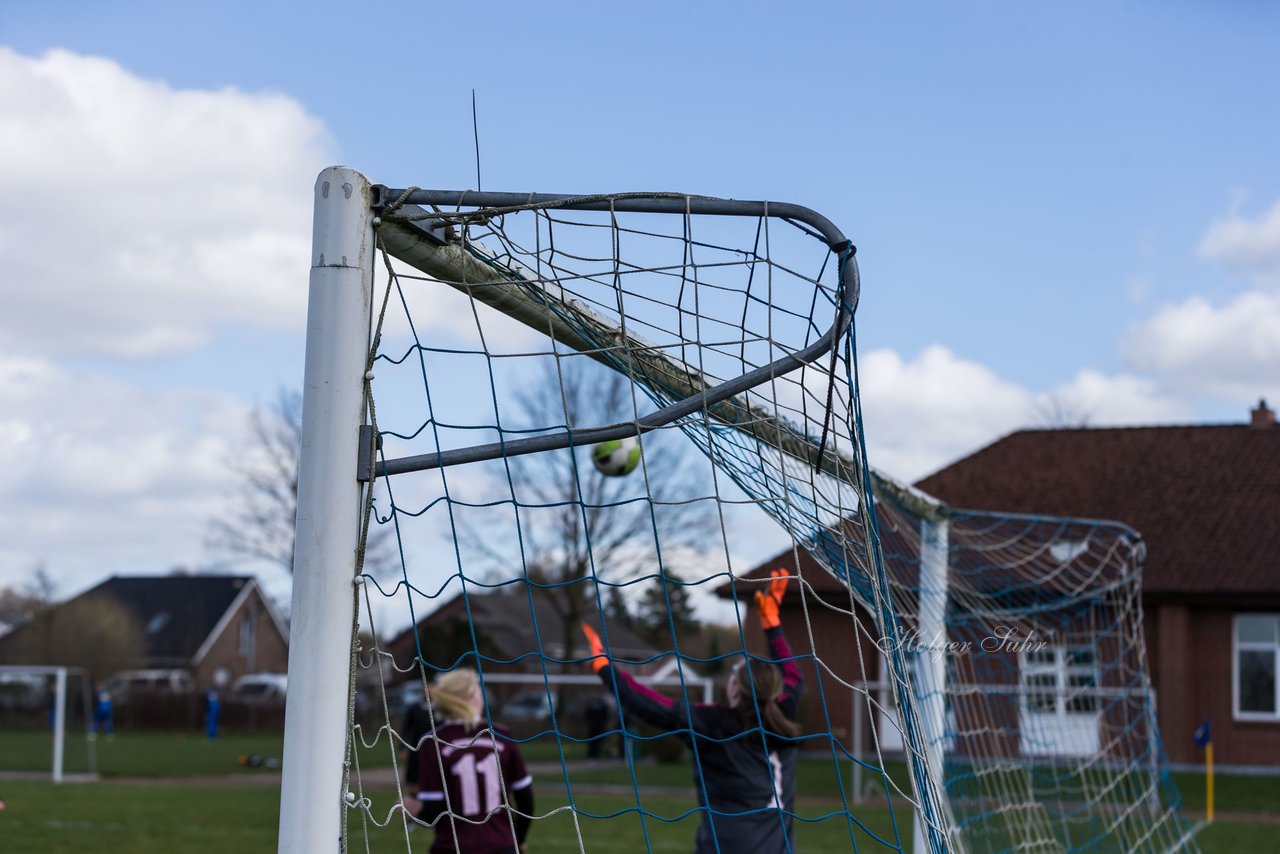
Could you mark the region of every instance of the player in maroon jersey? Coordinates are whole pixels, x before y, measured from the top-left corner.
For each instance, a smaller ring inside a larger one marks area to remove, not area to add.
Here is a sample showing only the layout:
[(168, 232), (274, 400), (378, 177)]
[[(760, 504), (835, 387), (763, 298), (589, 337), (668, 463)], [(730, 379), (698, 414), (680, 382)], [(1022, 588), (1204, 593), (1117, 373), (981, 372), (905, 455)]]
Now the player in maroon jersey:
[(419, 782), (417, 819), (435, 826), (436, 836), (430, 851), (434, 854), (511, 854), (522, 850), (533, 812), (532, 780), (519, 749), (506, 728), (483, 720), (484, 700), (477, 674), (471, 669), (460, 669), (441, 675), (430, 689), (436, 732), (423, 741), (418, 756)]

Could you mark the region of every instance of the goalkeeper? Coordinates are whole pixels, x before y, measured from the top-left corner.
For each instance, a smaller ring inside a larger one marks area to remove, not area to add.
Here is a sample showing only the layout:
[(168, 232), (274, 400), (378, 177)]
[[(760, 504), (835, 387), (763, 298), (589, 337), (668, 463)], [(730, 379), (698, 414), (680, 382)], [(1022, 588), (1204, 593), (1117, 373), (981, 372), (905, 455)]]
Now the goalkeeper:
[(773, 661), (761, 661), (748, 656), (734, 668), (727, 683), (725, 704), (695, 704), (674, 700), (638, 683), (631, 675), (612, 665), (596, 632), (584, 622), (582, 629), (591, 647), (591, 666), (611, 692), (616, 692), (622, 710), (668, 732), (677, 731), (694, 749), (694, 781), (703, 817), (695, 838), (695, 854), (730, 851), (766, 853), (794, 851), (793, 827), (798, 736), (797, 709), (803, 682), (781, 627), (778, 610), (789, 580), (784, 570), (773, 571), (766, 591), (755, 593), (758, 616), (769, 644)]

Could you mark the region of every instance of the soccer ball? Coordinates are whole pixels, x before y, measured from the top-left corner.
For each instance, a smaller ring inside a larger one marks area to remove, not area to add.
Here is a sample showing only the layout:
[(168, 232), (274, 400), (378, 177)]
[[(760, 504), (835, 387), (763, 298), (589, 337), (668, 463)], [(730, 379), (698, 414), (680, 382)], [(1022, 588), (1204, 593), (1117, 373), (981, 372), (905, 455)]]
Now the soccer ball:
[(607, 476), (624, 476), (635, 470), (641, 460), (641, 449), (639, 441), (635, 436), (621, 439), (607, 441), (596, 445), (592, 450), (592, 460), (597, 470)]

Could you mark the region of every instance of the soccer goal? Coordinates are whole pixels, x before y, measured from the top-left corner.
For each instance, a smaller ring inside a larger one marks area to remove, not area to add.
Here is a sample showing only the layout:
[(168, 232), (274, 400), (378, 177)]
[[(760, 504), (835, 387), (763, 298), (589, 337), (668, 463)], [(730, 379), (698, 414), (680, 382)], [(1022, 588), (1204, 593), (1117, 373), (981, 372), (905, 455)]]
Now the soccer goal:
[(921, 708), (931, 757), (941, 774), (958, 844), (973, 851), (1196, 851), (1193, 830), (1183, 811), (1160, 740), (1143, 634), (1140, 586), (1145, 547), (1136, 531), (1115, 522), (965, 510), (948, 506), (882, 475), (875, 475), (878, 531), (895, 604), (909, 649), (906, 677)]
[[(486, 720), (509, 725), (485, 743), (518, 747), (528, 759), (537, 799), (529, 835), (531, 848), (622, 851), (691, 846), (696, 827), (720, 851), (723, 820), (764, 813), (786, 826), (785, 843), (860, 850), (1171, 850), (1192, 845), (1159, 745), (1140, 631), (1141, 540), (1120, 525), (957, 511), (871, 470), (863, 446), (853, 319), (860, 288), (853, 244), (826, 218), (798, 205), (658, 193), (564, 196), (386, 189), (349, 169), (329, 168), (317, 179), (279, 848), (320, 852), (423, 830), (404, 802), (401, 726), (394, 688), (470, 667), (485, 685)], [(689, 720), (709, 678), (748, 658), (772, 660), (747, 606), (774, 568), (793, 581), (781, 621), (794, 647), (785, 662), (804, 686), (792, 779), (759, 804), (727, 809), (707, 793), (713, 744), (689, 725), (646, 729), (621, 709), (605, 734), (583, 726), (566, 686), (591, 673), (580, 624), (596, 627), (612, 664), (660, 685)], [(627, 759), (615, 770), (583, 769), (575, 760), (583, 744), (621, 731), (693, 772), (675, 796), (655, 794), (656, 766)], [(482, 780), (492, 802), (480, 816), (450, 801), (435, 826), (518, 819), (508, 783), (492, 766)], [(514, 726), (496, 692), (506, 682), (542, 686), (547, 711)], [(636, 469), (594, 467), (593, 446), (639, 439)], [(390, 531), (399, 565), (391, 571), (364, 565), (375, 532)], [(736, 626), (728, 643), (694, 616), (717, 601)], [(850, 768), (879, 782), (874, 801), (851, 789)]]
[(72, 777), (82, 780), (96, 776), (96, 751), (92, 739), (76, 737), (71, 740), (73, 748), (68, 754), (68, 729), (79, 725), (81, 734), (90, 725), (92, 700), (87, 671), (78, 667), (22, 665), (0, 665), (0, 729), (9, 741), (7, 749), (0, 753), (0, 775), (47, 776), (53, 783), (60, 783)]

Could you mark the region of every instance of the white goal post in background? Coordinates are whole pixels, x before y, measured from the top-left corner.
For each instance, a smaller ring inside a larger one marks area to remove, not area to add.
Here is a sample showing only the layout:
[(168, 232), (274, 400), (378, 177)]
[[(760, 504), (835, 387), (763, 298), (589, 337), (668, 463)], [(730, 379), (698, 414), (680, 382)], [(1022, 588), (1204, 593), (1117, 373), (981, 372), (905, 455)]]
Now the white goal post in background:
[[(79, 695), (84, 721), (88, 726), (92, 713), (91, 687), (88, 683), (87, 671), (79, 667), (24, 665), (0, 665), (0, 691), (17, 704), (24, 704), (36, 707), (42, 719), (47, 712), (52, 735), (52, 752), (49, 775), (53, 783), (62, 783), (66, 777), (65, 772), (68, 711), (71, 694)], [(80, 777), (96, 775), (96, 752), (92, 740), (86, 739), (86, 769)], [(69, 677), (78, 677), (78, 690), (69, 689)], [(12, 770), (5, 768), (0, 758), (0, 773)], [(52, 690), (51, 695), (45, 693), (50, 686)]]

